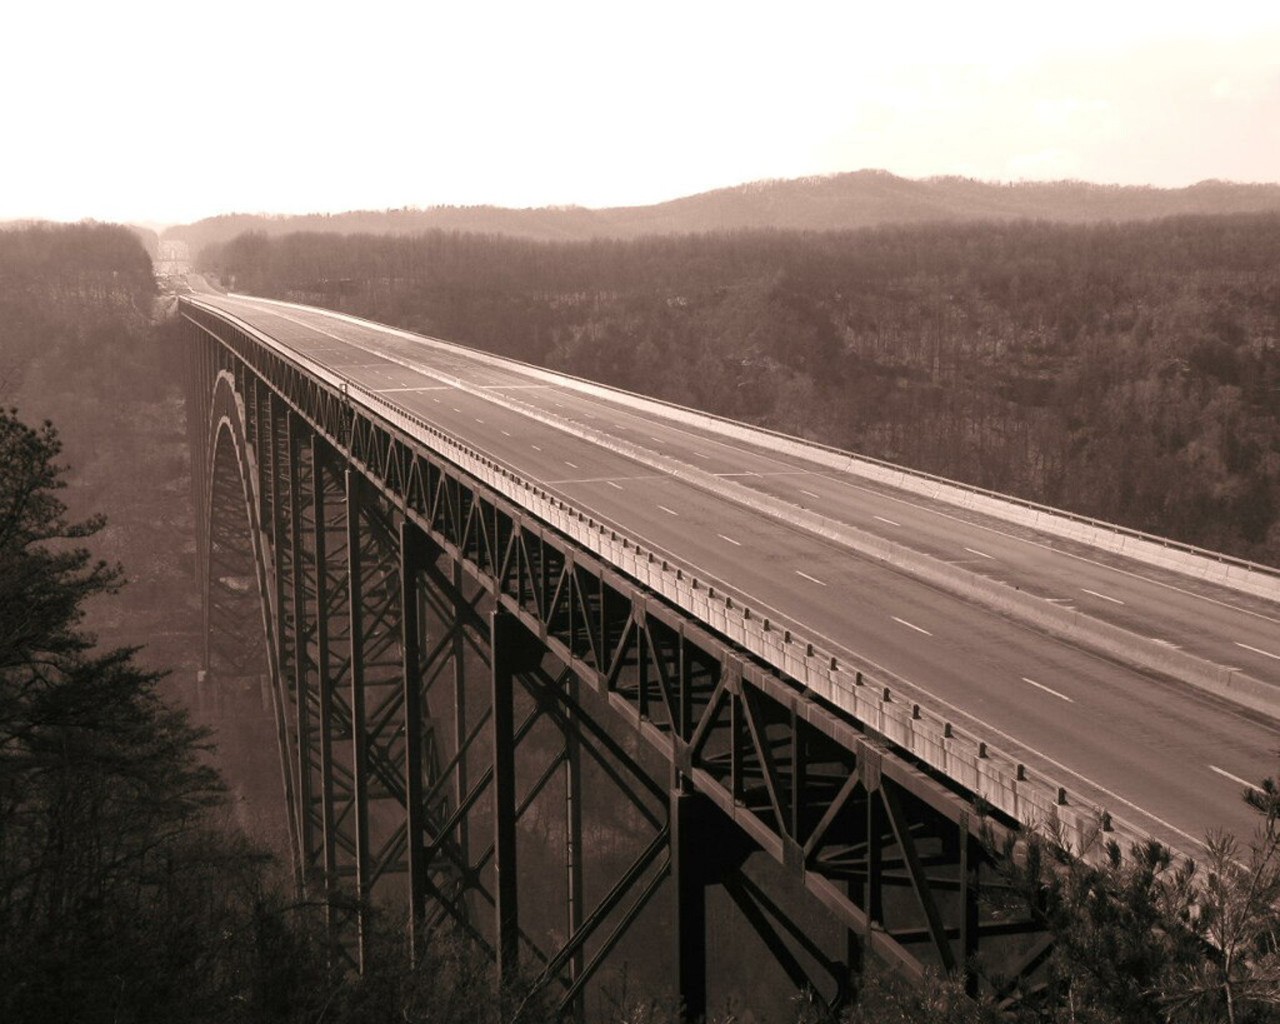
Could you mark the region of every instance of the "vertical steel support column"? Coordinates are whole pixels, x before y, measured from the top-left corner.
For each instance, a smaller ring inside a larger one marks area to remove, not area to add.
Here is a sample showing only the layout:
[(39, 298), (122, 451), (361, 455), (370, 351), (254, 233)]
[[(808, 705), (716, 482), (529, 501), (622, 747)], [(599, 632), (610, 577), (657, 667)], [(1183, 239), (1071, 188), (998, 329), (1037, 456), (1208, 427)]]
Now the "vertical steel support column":
[(290, 528), (294, 644), (294, 681), (296, 744), (298, 779), (300, 873), (303, 886), (310, 885), (315, 866), (311, 860), (315, 848), (314, 827), (314, 797), (312, 775), (315, 753), (312, 747), (311, 709), (309, 702), (308, 654), (307, 641), (308, 613), (304, 571), (306, 559), (302, 515), (302, 493), (299, 476), (305, 442), (301, 436), (302, 425), (293, 411), (287, 411), (285, 422), (288, 448)]
[(491, 612), (490, 633), (492, 668), (492, 696), (495, 899), (497, 974), (500, 987), (516, 980), (519, 964), (518, 876), (516, 832), (517, 814), (514, 708), (515, 676), (532, 668), (541, 660), (538, 641), (528, 633), (515, 617), (501, 610)]
[(885, 813), (878, 788), (868, 793), (866, 808), (866, 839), (867, 843), (866, 872), (863, 897), (863, 908), (867, 915), (867, 928), (868, 932), (883, 925), (883, 894), (882, 845), (885, 823)]
[(976, 841), (970, 833), (970, 818), (967, 812), (961, 815), (958, 823), (960, 900), (960, 944), (961, 967), (964, 977), (966, 993), (976, 997), (978, 988), (978, 975), (974, 968), (973, 959), (978, 950), (979, 909), (978, 904), (978, 887), (980, 863)]
[(358, 903), (358, 965), (361, 973), (365, 972), (369, 923), (368, 904), (372, 880), (372, 866), (369, 847), (368, 794), (369, 779), (368, 748), (364, 693), (364, 646), (363, 583), (360, 547), (361, 478), (354, 470), (347, 469), (345, 475), (346, 488), (351, 660), (350, 665), (350, 695), (356, 859), (356, 892)]
[(427, 822), (423, 786), (423, 752), (425, 719), (421, 677), (423, 655), (422, 618), (419, 603), (419, 572), (424, 567), (426, 539), (418, 528), (405, 518), (400, 525), (400, 562), (405, 760), (406, 832), (410, 909), (409, 933), (411, 957), (416, 963), (425, 948), (426, 934), (427, 863), (424, 843)]
[[(454, 694), (454, 751), (464, 751), (468, 745), (467, 717), (466, 640), (463, 624), (463, 608), (455, 604), (453, 616), (449, 626), (452, 632), (452, 651)], [(468, 759), (459, 755), (454, 773), (453, 807), (461, 807), (469, 791)], [(456, 840), (464, 858), (470, 858), (469, 817), (464, 815), (459, 818), (456, 833)], [(452, 599), (456, 602), (464, 601), (462, 561), (455, 559), (451, 562), (452, 584)]]
[[(338, 871), (336, 841), (337, 826), (335, 808), (333, 745), (333, 699), (334, 659), (330, 641), (330, 604), (334, 597), (329, 591), (328, 558), (326, 535), (329, 514), (326, 507), (325, 474), (330, 471), (325, 443), (317, 434), (311, 436), (312, 476), (312, 496), (314, 515), (313, 534), (316, 568), (316, 608), (319, 740), (319, 751), (321, 782), (321, 811), (323, 838), (323, 865), (326, 887), (336, 885)], [(330, 899), (326, 916), (332, 941), (337, 930)]]
[(699, 794), (678, 789), (671, 791), (669, 817), (670, 824), (671, 876), (676, 904), (675, 957), (677, 993), (682, 1003), (684, 1018), (690, 1021), (700, 1020), (706, 1015), (707, 989), (706, 923), (705, 831), (706, 799)]
[[(583, 924), (584, 896), (582, 830), (582, 802), (583, 798), (580, 744), (576, 719), (572, 707), (577, 705), (579, 697), (579, 681), (574, 674), (570, 680), (568, 689), (571, 705), (565, 710), (564, 747), (565, 770), (567, 903), (566, 912), (566, 935), (576, 936)], [(569, 960), (570, 981), (576, 983), (582, 975), (585, 962), (583, 950), (580, 945)], [(584, 1017), (584, 1002), (580, 996), (573, 1001), (572, 1010), (573, 1019), (580, 1024)]]

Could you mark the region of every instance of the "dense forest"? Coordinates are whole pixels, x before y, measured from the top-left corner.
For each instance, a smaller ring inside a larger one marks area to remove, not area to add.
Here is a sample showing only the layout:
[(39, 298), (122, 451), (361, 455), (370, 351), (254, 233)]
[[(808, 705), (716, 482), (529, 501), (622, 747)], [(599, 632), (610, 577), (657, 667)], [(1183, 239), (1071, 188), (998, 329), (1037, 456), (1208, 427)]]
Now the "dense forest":
[(186, 241), (194, 252), (210, 244), (221, 244), (246, 231), (258, 231), (273, 237), (296, 232), (379, 233), (414, 234), (432, 230), (490, 233), (548, 241), (636, 238), (647, 235), (767, 229), (808, 230), (850, 230), (884, 225), (952, 221), (1043, 219), (1067, 223), (1143, 220), (1176, 215), (1280, 212), (1280, 185), (1205, 181), (1180, 189), (1096, 184), (1078, 181), (995, 183), (957, 177), (906, 179), (879, 169), (823, 176), (754, 182), (644, 206), (594, 209), (574, 206), (514, 209), (491, 206), (413, 208), (286, 216), (228, 214), (166, 229), (164, 238)]
[(74, 515), (108, 512), (109, 524), (97, 540), (102, 556), (127, 564), (131, 584), (118, 601), (92, 606), (89, 618), (94, 629), (114, 632), (122, 643), (147, 644), (141, 660), (151, 667), (193, 669), (199, 617), (192, 558), (194, 544), (182, 402), (182, 362), (173, 333), (153, 322), (157, 292), (150, 258), (136, 233), (118, 226), (81, 224), (0, 231), (0, 405), (17, 405), (31, 423), (48, 418), (58, 423), (67, 458), (76, 468), (66, 497)]
[(1008, 493), (1270, 564), (1280, 564), (1280, 214), (1252, 214), (1093, 225), (1028, 222), (918, 225), (819, 233), (769, 231), (556, 243), (441, 232), (409, 236), (300, 233), (274, 238), (252, 232), (203, 252), (203, 266), (237, 289), (339, 308)]

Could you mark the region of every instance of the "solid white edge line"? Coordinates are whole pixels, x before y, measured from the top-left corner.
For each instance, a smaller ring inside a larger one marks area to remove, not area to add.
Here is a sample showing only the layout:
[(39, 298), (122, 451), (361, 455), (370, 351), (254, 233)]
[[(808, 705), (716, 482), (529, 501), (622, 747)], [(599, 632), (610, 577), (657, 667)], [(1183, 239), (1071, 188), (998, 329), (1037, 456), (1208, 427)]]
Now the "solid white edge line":
[(1261, 649), (1236, 641), (1235, 645), (1242, 648), (1265, 656), (1276, 660), (1280, 660), (1280, 655)]
[(1027, 677), (1022, 677), (1023, 681), (1064, 701), (1071, 703), (1075, 703), (1074, 699), (1060, 692)]
[(1256, 791), (1260, 791), (1258, 786), (1243, 779), (1212, 764), (1207, 765), (1212, 771), (1233, 781), (1241, 785), (1250, 790)]

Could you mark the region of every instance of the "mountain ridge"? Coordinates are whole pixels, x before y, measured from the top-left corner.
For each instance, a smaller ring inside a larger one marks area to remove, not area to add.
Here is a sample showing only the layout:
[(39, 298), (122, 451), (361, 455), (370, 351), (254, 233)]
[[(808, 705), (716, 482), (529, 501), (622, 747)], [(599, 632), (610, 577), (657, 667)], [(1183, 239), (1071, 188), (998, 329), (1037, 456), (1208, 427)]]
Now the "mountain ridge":
[(566, 206), (517, 209), (486, 205), (348, 211), (335, 214), (280, 215), (231, 213), (165, 229), (161, 238), (187, 241), (193, 252), (252, 230), (275, 236), (296, 232), (403, 234), (440, 230), (509, 235), (539, 241), (578, 241), (596, 238), (630, 239), (644, 235), (768, 229), (797, 230), (851, 230), (889, 224), (983, 220), (1046, 220), (1069, 223), (1142, 220), (1189, 214), (1224, 214), (1280, 211), (1280, 184), (1228, 182), (1212, 179), (1176, 189), (1070, 181), (995, 183), (951, 176), (911, 179), (878, 170), (864, 170), (831, 175), (755, 181), (649, 205), (596, 208)]

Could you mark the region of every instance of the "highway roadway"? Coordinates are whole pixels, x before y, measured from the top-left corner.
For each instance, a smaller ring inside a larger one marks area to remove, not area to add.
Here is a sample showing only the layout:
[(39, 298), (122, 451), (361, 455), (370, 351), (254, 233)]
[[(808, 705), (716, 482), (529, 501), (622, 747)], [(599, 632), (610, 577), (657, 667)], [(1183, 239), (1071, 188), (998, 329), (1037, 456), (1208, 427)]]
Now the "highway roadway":
[[(531, 376), (517, 365), (496, 367), (459, 348), (427, 343), (403, 332), (312, 309), (241, 297), (201, 295), (199, 301), (226, 312), (437, 426), (737, 598), (832, 651), (858, 654), (907, 683), (919, 702), (1186, 853), (1201, 855), (1206, 830), (1226, 827), (1246, 839), (1255, 819), (1239, 797), (1245, 785), (1280, 772), (1280, 723), (1167, 679), (1127, 667), (998, 615), (771, 515), (737, 504), (657, 467), (666, 461), (695, 468), (1022, 589), (1028, 603), (1047, 600), (1132, 630), (1136, 644), (1170, 644), (1216, 664), (1233, 666), (1280, 688), (1280, 606), (1118, 558), (667, 420)], [(599, 431), (619, 440), (624, 449), (661, 458), (632, 457), (591, 439)]]

